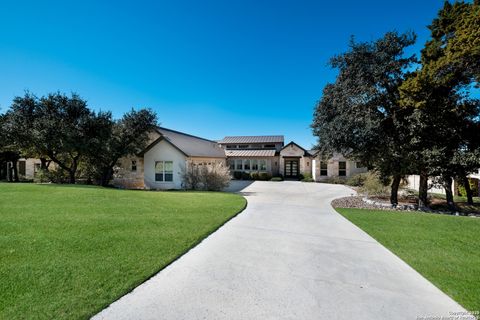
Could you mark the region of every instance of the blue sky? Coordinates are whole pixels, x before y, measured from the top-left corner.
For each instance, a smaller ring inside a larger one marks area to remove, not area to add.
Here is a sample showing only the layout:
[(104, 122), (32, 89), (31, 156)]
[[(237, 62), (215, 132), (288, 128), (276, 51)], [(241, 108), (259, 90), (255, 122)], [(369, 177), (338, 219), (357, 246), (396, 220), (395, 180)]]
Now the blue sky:
[(162, 126), (212, 139), (219, 139), (226, 135), (257, 135), (284, 134), (287, 141), (293, 140), (307, 148), (316, 142), (309, 127), (315, 103), (320, 97), (325, 83), (335, 80), (335, 71), (326, 66), (330, 56), (345, 51), (351, 34), (361, 41), (374, 40), (390, 30), (415, 31), (418, 35), (418, 42), (411, 52), (418, 52), (429, 35), (427, 27), (444, 2), (439, 0), (369, 1), (249, 1), (104, 1), (17, 1), (0, 2), (0, 111), (6, 111), (13, 98), (27, 90), (39, 95), (59, 90), (67, 93), (76, 92), (86, 99), (92, 109), (112, 110), (117, 118), (130, 108), (149, 107), (156, 110)]

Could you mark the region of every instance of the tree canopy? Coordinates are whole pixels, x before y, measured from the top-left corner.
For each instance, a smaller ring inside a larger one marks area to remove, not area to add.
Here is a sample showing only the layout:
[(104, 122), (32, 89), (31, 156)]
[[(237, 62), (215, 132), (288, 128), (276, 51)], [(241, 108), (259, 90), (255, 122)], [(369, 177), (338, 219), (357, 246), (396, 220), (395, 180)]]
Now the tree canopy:
[(52, 93), (40, 98), (28, 92), (23, 96), (14, 98), (11, 107), (3, 117), (2, 126), (10, 146), (26, 157), (33, 157), (42, 159), (42, 169), (48, 170), (47, 162), (52, 161), (60, 168), (68, 174), (70, 183), (75, 183), (78, 169), (80, 164), (88, 165), (91, 170), (85, 170), (95, 179), (106, 185), (112, 177), (113, 166), (120, 157), (135, 153), (147, 143), (147, 134), (155, 127), (157, 118), (155, 113), (149, 109), (133, 110), (125, 114), (121, 120), (113, 120), (111, 112), (93, 111), (88, 107), (86, 101), (76, 94), (67, 95), (60, 93)]
[(330, 65), (339, 71), (336, 81), (326, 86), (321, 99), (316, 106), (312, 126), (314, 134), (318, 137), (319, 148), (326, 152), (340, 152), (364, 162), (384, 175), (393, 177), (391, 201), (395, 203), (397, 183), (404, 174), (420, 174), (419, 205), (427, 204), (428, 177), (432, 177), (446, 188), (449, 203), (453, 204), (453, 197), (451, 193), (452, 179), (463, 181), (468, 194), (469, 189), (467, 175), (480, 167), (480, 102), (472, 93), (475, 87), (479, 89), (480, 69), (480, 0), (472, 2), (446, 2), (430, 25), (431, 37), (425, 45), (418, 62), (414, 56), (404, 56), (404, 49), (414, 43), (415, 38), (411, 33), (401, 34), (390, 32), (376, 41), (361, 43), (350, 42), (349, 51), (332, 58)]

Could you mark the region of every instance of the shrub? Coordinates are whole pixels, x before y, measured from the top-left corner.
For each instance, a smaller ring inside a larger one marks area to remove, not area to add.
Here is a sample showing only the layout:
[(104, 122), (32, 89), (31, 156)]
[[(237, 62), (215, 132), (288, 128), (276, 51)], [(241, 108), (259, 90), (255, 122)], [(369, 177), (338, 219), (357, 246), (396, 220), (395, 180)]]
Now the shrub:
[(37, 183), (42, 183), (51, 182), (49, 175), (49, 172), (45, 170), (42, 169), (35, 173), (34, 178), (34, 182)]
[(304, 182), (314, 182), (312, 175), (309, 173), (305, 173), (301, 175), (301, 181)]
[(60, 184), (69, 182), (69, 177), (67, 173), (62, 169), (58, 169), (54, 170), (40, 170), (35, 174), (34, 178), (34, 182), (39, 183), (45, 183), (49, 182), (58, 183)]
[(363, 186), (367, 177), (367, 173), (360, 173), (358, 174), (352, 175), (351, 177), (346, 180), (345, 184), (349, 185), (350, 186), (360, 187)]
[(273, 177), (269, 180), (271, 181), (280, 182), (278, 181), (283, 181), (283, 178), (279, 176), (274, 176), (276, 177)]
[(360, 189), (360, 191), (368, 195), (381, 196), (388, 195), (390, 191), (389, 183), (388, 179), (382, 179), (378, 172), (371, 171), (365, 174), (365, 179), (363, 185)]
[(250, 174), (250, 178), (253, 180), (259, 180), (260, 176), (261, 175), (257, 172), (251, 172)]
[(187, 162), (186, 169), (182, 170), (182, 183), (184, 188), (188, 189), (218, 191), (222, 190), (229, 185), (231, 178), (229, 170), (222, 162), (214, 162), (210, 165), (206, 165), (200, 166), (196, 165), (192, 162)]
[(233, 174), (234, 179), (238, 180), (242, 179), (242, 172), (240, 171), (234, 171)]
[[(470, 179), (469, 180), (470, 189), (472, 190), (472, 194), (475, 196), (476, 195), (478, 195), (478, 185), (476, 182), (476, 180)], [(467, 196), (465, 188), (463, 184), (462, 183), (458, 183), (458, 194), (459, 196), (466, 197)]]
[(272, 177), (273, 176), (269, 173), (265, 172), (261, 172), (259, 175), (259, 180), (266, 181), (270, 180)]
[(246, 172), (242, 172), (241, 177), (242, 180), (251, 180), (251, 178), (250, 174)]

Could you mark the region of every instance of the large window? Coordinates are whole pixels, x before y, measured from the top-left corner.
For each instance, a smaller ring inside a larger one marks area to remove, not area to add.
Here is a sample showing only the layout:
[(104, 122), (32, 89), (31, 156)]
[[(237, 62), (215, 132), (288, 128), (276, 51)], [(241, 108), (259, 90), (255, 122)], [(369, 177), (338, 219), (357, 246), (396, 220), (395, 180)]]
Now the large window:
[(344, 161), (339, 161), (339, 176), (346, 176), (346, 162)]
[(249, 171), (250, 169), (250, 159), (246, 159), (242, 161), (244, 161), (244, 170)]
[(320, 164), (320, 176), (327, 176), (328, 174), (328, 163), (325, 161), (321, 161)]
[(267, 169), (266, 160), (262, 159), (260, 160), (259, 161), (259, 170), (262, 171), (266, 171)]
[(230, 170), (234, 170), (235, 168), (235, 161), (233, 160), (228, 160), (228, 163)]
[(236, 159), (235, 162), (235, 169), (237, 170), (241, 170), (239, 171), (243, 170), (242, 161), (241, 159)]
[(256, 159), (252, 159), (251, 162), (251, 169), (254, 171), (258, 171), (258, 160)]
[(155, 181), (164, 182), (169, 182), (173, 181), (173, 162), (171, 161), (156, 161), (155, 164)]

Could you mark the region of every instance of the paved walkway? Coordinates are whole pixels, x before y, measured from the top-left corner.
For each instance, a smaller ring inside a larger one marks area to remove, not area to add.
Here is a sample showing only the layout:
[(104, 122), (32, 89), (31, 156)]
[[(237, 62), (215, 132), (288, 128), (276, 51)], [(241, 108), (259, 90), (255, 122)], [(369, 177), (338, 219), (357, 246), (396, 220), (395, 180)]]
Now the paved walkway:
[(289, 182), (256, 182), (246, 187), (242, 192), (248, 200), (247, 209), (174, 263), (94, 317), (96, 319), (323, 319), (418, 319), (422, 316), (449, 315), (449, 311), (463, 311), (460, 306), (369, 236), (334, 211), (329, 204), (333, 198), (350, 195), (353, 191), (340, 185)]

